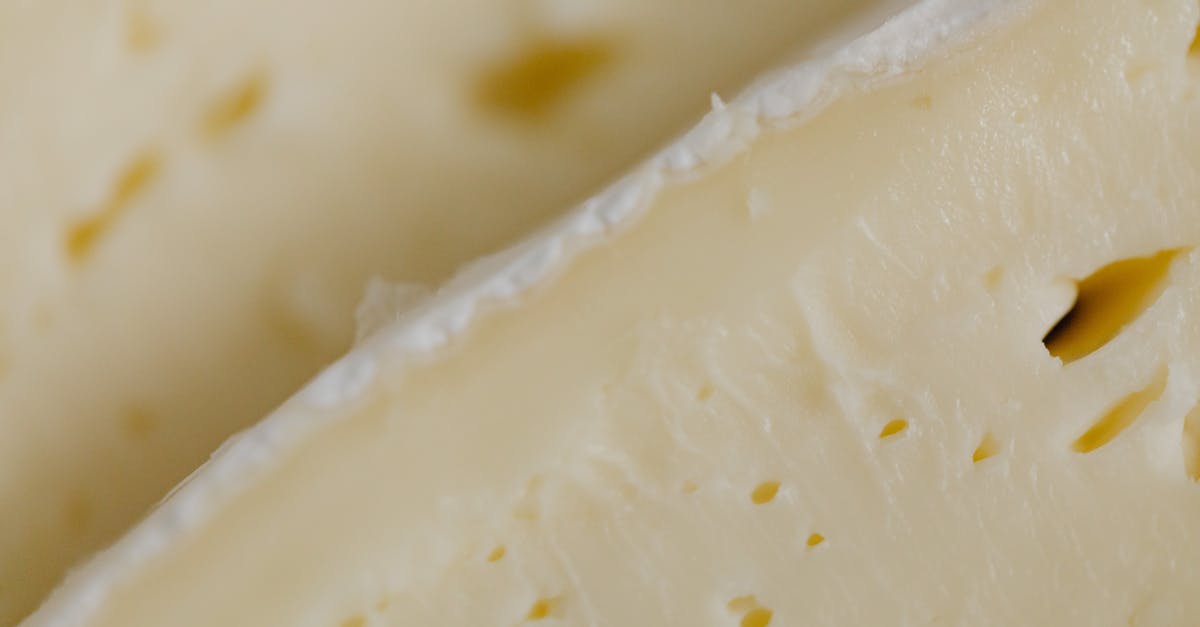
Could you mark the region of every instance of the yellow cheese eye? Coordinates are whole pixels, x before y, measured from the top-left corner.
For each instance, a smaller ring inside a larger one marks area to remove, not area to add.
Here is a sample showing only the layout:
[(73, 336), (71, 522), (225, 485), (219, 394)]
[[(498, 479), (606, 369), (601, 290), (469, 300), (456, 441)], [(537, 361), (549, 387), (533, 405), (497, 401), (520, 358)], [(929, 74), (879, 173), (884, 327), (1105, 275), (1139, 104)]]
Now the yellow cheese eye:
[(1116, 337), (1118, 333), (1147, 309), (1161, 293), (1170, 265), (1180, 250), (1166, 250), (1147, 257), (1125, 259), (1108, 264), (1078, 283), (1078, 290), (1075, 303), (1046, 335), (1043, 341), (1049, 353), (1067, 363), (1080, 359), (1094, 352)]
[(615, 59), (615, 48), (607, 41), (594, 39), (574, 41), (541, 41), (533, 44), (516, 56), (492, 68), (478, 80), (475, 97), (480, 106), (508, 115), (524, 118), (535, 118), (546, 114), (590, 77), (601, 71)]
[(155, 150), (149, 150), (137, 156), (119, 172), (108, 196), (97, 210), (71, 227), (66, 236), (66, 252), (71, 261), (79, 263), (87, 258), (101, 239), (107, 234), (130, 205), (158, 177), (163, 165), (162, 156)]
[(770, 502), (775, 499), (780, 487), (780, 481), (764, 481), (755, 487), (751, 494), (751, 501), (755, 504), (765, 504)]
[(526, 616), (526, 620), (535, 621), (545, 619), (554, 615), (558, 612), (562, 600), (558, 597), (553, 597), (539, 599), (531, 606)]
[(361, 615), (355, 615), (345, 619), (340, 623), (339, 627), (365, 627), (367, 623), (366, 617)]
[(745, 614), (740, 623), (740, 627), (768, 627), (771, 621), (773, 614), (771, 610), (764, 608), (755, 608)]
[(905, 431), (908, 427), (908, 421), (903, 419), (897, 419), (887, 422), (878, 434), (880, 439), (891, 437)]
[(210, 104), (201, 121), (201, 133), (208, 138), (217, 138), (229, 132), (239, 125), (244, 123), (262, 106), (267, 94), (267, 80), (262, 74), (252, 74), (222, 93)]
[(993, 436), (989, 433), (984, 435), (980, 442), (977, 446), (972, 455), (972, 463), (978, 463), (995, 455), (999, 452), (999, 444)]
[(1165, 389), (1167, 374), (1166, 369), (1161, 369), (1151, 382), (1143, 388), (1127, 395), (1112, 406), (1093, 422), (1089, 428), (1077, 438), (1072, 447), (1076, 452), (1089, 453), (1107, 444), (1128, 427), (1143, 413), (1149, 404), (1160, 397)]
[(506, 548), (503, 546), (498, 546), (490, 552), (486, 558), (488, 562), (496, 562), (500, 560), (505, 556), (506, 552)]

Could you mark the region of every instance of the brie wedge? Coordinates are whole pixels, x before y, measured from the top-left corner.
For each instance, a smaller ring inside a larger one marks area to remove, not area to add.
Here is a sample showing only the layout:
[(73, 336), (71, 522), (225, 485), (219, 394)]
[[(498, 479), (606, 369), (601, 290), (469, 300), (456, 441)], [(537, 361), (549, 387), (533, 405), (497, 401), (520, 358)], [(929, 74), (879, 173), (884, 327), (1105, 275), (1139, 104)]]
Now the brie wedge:
[(739, 99), (717, 107), (690, 135), (540, 235), (472, 270), (349, 354), (259, 425), (233, 440), (133, 532), (72, 577), (28, 623), (31, 627), (493, 625), (767, 626), (810, 625), (1188, 625), (1200, 615), (1200, 427), (1200, 60), (1190, 52), (1199, 15), (1195, 0), (925, 1), (838, 52), (765, 78)]

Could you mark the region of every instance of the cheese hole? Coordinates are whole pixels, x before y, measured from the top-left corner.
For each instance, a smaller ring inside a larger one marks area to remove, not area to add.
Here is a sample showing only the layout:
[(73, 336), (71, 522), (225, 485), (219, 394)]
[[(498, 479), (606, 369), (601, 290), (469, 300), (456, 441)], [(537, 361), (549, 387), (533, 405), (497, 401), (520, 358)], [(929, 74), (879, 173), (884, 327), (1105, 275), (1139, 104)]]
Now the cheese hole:
[(906, 430), (908, 426), (908, 421), (901, 419), (895, 419), (884, 425), (879, 434), (879, 439), (884, 439), (898, 434)]
[(341, 622), (339, 627), (364, 627), (367, 622), (366, 618), (360, 614), (356, 614), (345, 619)]
[(751, 493), (751, 501), (755, 504), (765, 504), (771, 502), (777, 495), (780, 485), (780, 481), (764, 481), (756, 486)]
[(932, 97), (928, 95), (923, 95), (915, 98), (911, 101), (912, 106), (918, 109), (927, 111), (932, 109), (933, 103)]
[(548, 40), (534, 42), (517, 54), (485, 70), (476, 83), (474, 98), (479, 106), (505, 115), (529, 119), (546, 115), (589, 79), (611, 64), (615, 56), (615, 50), (611, 43), (598, 39), (572, 41)]
[(1193, 33), (1193, 38), (1189, 46), (1188, 54), (1193, 57), (1200, 57), (1200, 27)]
[(261, 106), (267, 91), (267, 81), (261, 74), (255, 74), (246, 78), (216, 98), (205, 112), (201, 121), (201, 131), (206, 137), (215, 138), (222, 136), (248, 120)]
[(743, 617), (740, 623), (740, 627), (767, 627), (770, 623), (774, 613), (768, 608), (759, 607), (749, 611)]
[(560, 601), (560, 597), (540, 598), (531, 606), (525, 618), (530, 621), (536, 621), (544, 619), (557, 614), (559, 611)]
[(98, 210), (88, 217), (78, 222), (67, 231), (65, 246), (68, 257), (75, 262), (81, 262), (91, 254), (99, 240), (106, 234), (134, 200), (146, 189), (157, 176), (162, 166), (161, 158), (155, 151), (147, 151), (129, 162), (118, 175), (109, 194)]
[(1152, 382), (1144, 388), (1128, 395), (1114, 405), (1091, 425), (1072, 445), (1074, 452), (1089, 453), (1109, 443), (1134, 422), (1142, 413), (1148, 404), (1161, 396), (1166, 384), (1166, 369), (1161, 369)]
[(1165, 250), (1147, 257), (1131, 258), (1110, 263), (1077, 283), (1078, 293), (1074, 304), (1042, 339), (1050, 354), (1068, 363), (1089, 355), (1109, 342), (1153, 303), (1161, 292), (1171, 262), (1180, 250)]
[(1186, 474), (1194, 481), (1200, 481), (1200, 404), (1191, 410), (1185, 419), (1183, 429), (1183, 451)]
[(715, 391), (714, 386), (710, 383), (705, 383), (697, 389), (696, 398), (697, 400), (703, 402), (708, 401), (713, 395)]
[(821, 544), (825, 541), (825, 537), (821, 534), (815, 532), (810, 534), (806, 540), (806, 545), (809, 547), (813, 547), (817, 546)]
[(744, 595), (732, 598), (727, 604), (728, 609), (732, 612), (738, 614), (743, 614), (759, 607), (760, 603), (754, 595)]
[(989, 291), (995, 291), (1001, 287), (1005, 273), (1004, 268), (1000, 266), (995, 266), (986, 272), (982, 278), (982, 282), (985, 288)]
[(687, 480), (683, 482), (680, 489), (683, 494), (692, 494), (698, 491), (699, 487), (694, 481)]
[(488, 554), (487, 559), (488, 562), (497, 562), (505, 556), (506, 552), (506, 548), (502, 545), (496, 547)]
[(125, 40), (127, 48), (131, 51), (137, 53), (144, 53), (149, 52), (157, 48), (162, 39), (161, 28), (143, 7), (135, 6), (130, 9), (126, 16), (125, 33)]
[(972, 463), (978, 463), (997, 454), (999, 450), (999, 444), (995, 438), (989, 433), (984, 435), (980, 442), (972, 454)]

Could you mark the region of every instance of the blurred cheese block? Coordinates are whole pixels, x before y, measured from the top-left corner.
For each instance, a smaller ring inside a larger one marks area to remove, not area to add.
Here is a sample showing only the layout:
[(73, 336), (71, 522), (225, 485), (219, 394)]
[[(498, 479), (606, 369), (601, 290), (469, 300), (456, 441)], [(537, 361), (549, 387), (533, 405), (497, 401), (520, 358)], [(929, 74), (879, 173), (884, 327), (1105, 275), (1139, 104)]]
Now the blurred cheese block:
[(1059, 0), (1040, 2), (927, 0), (838, 52), (769, 77), (731, 104), (721, 105), (687, 137), (541, 235), (482, 265), (362, 344), (261, 424), (234, 440), (132, 533), (71, 578), (29, 622), (30, 627), (500, 625), (763, 626), (808, 625), (1185, 625), (1200, 615), (1200, 250), (1200, 58), (1190, 51), (1199, 13), (1195, 1)]
[(733, 0), (349, 0), (334, 2), (266, 0), (41, 0), (0, 5), (0, 507), (0, 625), (11, 624), (32, 606), (75, 558), (109, 541), (197, 465), (229, 434), (252, 423), (350, 345), (355, 306), (370, 275), (408, 284), (435, 285), (465, 261), (497, 248), (580, 198), (702, 114), (714, 89), (726, 93), (855, 4), (838, 0), (755, 0), (753, 9)]

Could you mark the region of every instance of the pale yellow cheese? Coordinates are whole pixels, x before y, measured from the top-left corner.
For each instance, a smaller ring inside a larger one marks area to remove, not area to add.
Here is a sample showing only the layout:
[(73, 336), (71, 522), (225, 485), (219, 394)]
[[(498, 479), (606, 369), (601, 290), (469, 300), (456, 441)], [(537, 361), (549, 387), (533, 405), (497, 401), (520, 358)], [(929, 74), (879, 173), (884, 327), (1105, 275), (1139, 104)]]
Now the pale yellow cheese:
[[(467, 281), (408, 319), (383, 330), (272, 417), (231, 445), (130, 536), (70, 580), (29, 625), (1188, 625), (1200, 616), (1200, 485), (1197, 484), (1197, 402), (1200, 401), (1200, 60), (1189, 52), (1200, 11), (1194, 1), (1052, 0), (1009, 4), (976, 24), (966, 40), (951, 39), (902, 78), (875, 82), (880, 65), (850, 63), (826, 80), (820, 94), (842, 94), (823, 111), (801, 107), (794, 118), (727, 135), (725, 157), (655, 189), (654, 171), (614, 190), (645, 191), (644, 213), (572, 239), (569, 225), (522, 250), (560, 260), (547, 277), (513, 295), (488, 286), (531, 275), (535, 266), (516, 264)], [(443, 315), (457, 321), (473, 280), (492, 296), (471, 304), (474, 322), (448, 335), (424, 334), (422, 325)], [(735, 102), (706, 129), (748, 121)]]
[(76, 557), (110, 540), (198, 464), (229, 434), (253, 422), (351, 343), (354, 307), (372, 274), (403, 283), (434, 285), (465, 261), (493, 250), (579, 198), (702, 113), (713, 89), (725, 93), (857, 3), (832, 0), (756, 0), (751, 11), (742, 2), (677, 0), (356, 0), (329, 2), (265, 0), (43, 0), (0, 3), (0, 510), (0, 626), (24, 615)]

